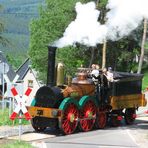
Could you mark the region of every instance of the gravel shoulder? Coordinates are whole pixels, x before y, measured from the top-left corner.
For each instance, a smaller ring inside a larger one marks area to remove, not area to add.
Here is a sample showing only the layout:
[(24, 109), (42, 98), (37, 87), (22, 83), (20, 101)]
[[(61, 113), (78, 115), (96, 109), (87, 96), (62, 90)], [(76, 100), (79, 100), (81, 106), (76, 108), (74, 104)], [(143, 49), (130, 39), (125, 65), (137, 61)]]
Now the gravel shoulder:
[[(19, 126), (0, 126), (0, 139), (10, 137), (11, 136), (15, 136), (19, 134)], [(31, 125), (22, 125), (22, 131), (21, 129), (22, 132), (21, 133), (31, 132), (35, 131), (34, 130)]]

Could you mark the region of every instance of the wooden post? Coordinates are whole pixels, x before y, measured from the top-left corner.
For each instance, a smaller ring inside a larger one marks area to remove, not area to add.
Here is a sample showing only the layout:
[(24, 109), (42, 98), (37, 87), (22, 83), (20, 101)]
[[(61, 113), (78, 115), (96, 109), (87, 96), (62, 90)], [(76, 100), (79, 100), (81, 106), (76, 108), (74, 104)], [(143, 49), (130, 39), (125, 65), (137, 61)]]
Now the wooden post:
[(102, 69), (106, 67), (106, 48), (107, 44), (106, 40), (104, 40), (102, 52)]
[(144, 47), (146, 39), (147, 25), (147, 20), (145, 17), (144, 22), (144, 27), (142, 40), (141, 49), (141, 55), (140, 56), (138, 69), (137, 73), (140, 74), (142, 69), (142, 67), (144, 56)]

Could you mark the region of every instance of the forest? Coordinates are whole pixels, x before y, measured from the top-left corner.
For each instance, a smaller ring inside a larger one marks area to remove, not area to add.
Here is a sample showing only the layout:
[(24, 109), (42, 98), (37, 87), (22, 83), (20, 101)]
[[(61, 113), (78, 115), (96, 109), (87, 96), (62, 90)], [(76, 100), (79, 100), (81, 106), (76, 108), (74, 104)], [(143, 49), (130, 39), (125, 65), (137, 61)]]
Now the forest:
[[(0, 45), (3, 50), (7, 53), (7, 56), (12, 63), (17, 67), (26, 57), (30, 57), (32, 62), (32, 66), (39, 72), (38, 78), (41, 80), (46, 81), (47, 65), (47, 45), (53, 45), (57, 41), (63, 37), (63, 35), (71, 22), (75, 22), (76, 17), (77, 19), (76, 5), (81, 4), (76, 2), (81, 2), (82, 6), (92, 1), (88, 0), (67, 0), (63, 1), (55, 0), (44, 0), (46, 1), (38, 0), (25, 0), (27, 1), (19, 0), (12, 1), (8, 0), (1, 0), (1, 2), (3, 9), (0, 14), (2, 17), (2, 22), (4, 22), (5, 28), (3, 34), (10, 42), (8, 46), (4, 46)], [(86, 41), (82, 42), (77, 41), (70, 45), (58, 48), (56, 58), (57, 62), (63, 62), (65, 66), (67, 75), (75, 75), (76, 69), (82, 65), (85, 67), (90, 67), (92, 63), (98, 63), (102, 68), (104, 55), (103, 54), (106, 46), (105, 57), (105, 67), (112, 67), (114, 71), (118, 71), (133, 72), (137, 74), (141, 55), (142, 46), (144, 50), (141, 69), (139, 73), (145, 73), (147, 76), (148, 56), (148, 42), (146, 36), (144, 44), (142, 44), (144, 32), (144, 28), (147, 31), (144, 26), (144, 18), (142, 18), (140, 22), (134, 29), (130, 31), (130, 25), (126, 29), (127, 35), (126, 33), (121, 37), (119, 31), (114, 34), (110, 32), (111, 35), (119, 36), (117, 40), (114, 40), (108, 37), (105, 42), (99, 42), (94, 46), (83, 44)], [(98, 11), (99, 14), (97, 20), (99, 22), (99, 26), (105, 25), (108, 20), (108, 15), (112, 7), (108, 8), (109, 3), (115, 0), (93, 0), (96, 5), (95, 11)], [(89, 12), (87, 15), (84, 15), (84, 19), (88, 17)], [(82, 28), (86, 27), (88, 23), (84, 24)], [(98, 27), (98, 34), (102, 35)], [(114, 29), (119, 29), (118, 27), (111, 30), (114, 31)], [(136, 0), (137, 2), (140, 0)], [(131, 4), (128, 6), (132, 6)], [(80, 30), (78, 33), (82, 31)], [(14, 59), (14, 57), (18, 57)]]
[(2, 36), (8, 40), (9, 44), (6, 45), (8, 46), (2, 46), (4, 45), (0, 44), (0, 48), (11, 63), (15, 70), (16, 69), (24, 62), (24, 60), (28, 57), (29, 43), (30, 34), (29, 31), (29, 25), (31, 20), (39, 17), (39, 7), (45, 2), (41, 0), (0, 0), (0, 7), (1, 5), (0, 12), (0, 22), (2, 22), (4, 29), (1, 33)]

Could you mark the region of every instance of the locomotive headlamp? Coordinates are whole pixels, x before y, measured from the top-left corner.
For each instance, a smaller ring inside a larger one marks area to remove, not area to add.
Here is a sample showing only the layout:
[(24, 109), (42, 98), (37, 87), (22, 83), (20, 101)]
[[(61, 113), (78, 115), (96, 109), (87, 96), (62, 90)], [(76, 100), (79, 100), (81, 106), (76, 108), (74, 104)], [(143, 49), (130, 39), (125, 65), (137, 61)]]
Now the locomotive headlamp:
[(57, 117), (61, 116), (62, 112), (61, 114), (61, 110), (52, 110), (51, 114), (52, 114), (53, 117)]
[(52, 112), (52, 116), (55, 117), (59, 116), (58, 115), (58, 110), (53, 110)]

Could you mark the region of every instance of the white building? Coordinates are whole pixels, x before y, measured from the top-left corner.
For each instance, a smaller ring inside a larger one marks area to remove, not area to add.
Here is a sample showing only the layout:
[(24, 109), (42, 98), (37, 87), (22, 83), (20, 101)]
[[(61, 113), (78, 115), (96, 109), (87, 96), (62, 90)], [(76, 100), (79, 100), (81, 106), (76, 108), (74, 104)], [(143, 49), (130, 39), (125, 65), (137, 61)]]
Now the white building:
[(40, 86), (39, 82), (36, 78), (36, 72), (31, 68), (29, 58), (18, 68), (18, 70), (16, 72), (17, 75), (18, 73), (19, 77), (17, 83), (20, 83), (18, 82), (22, 83), (23, 87), (22, 85), (23, 89), (23, 94), (25, 94), (25, 93), (28, 88), (28, 87), (32, 89), (32, 91), (27, 101), (27, 105), (31, 105), (30, 104), (32, 100), (35, 96), (36, 93)]
[[(27, 105), (30, 105), (31, 102), (40, 86), (39, 82), (36, 78), (36, 72), (31, 68), (29, 58), (25, 60), (25, 62), (16, 70), (18, 71), (14, 71), (10, 62), (9, 64), (6, 58), (2, 52), (0, 50), (0, 104), (2, 101), (2, 94), (4, 91), (4, 96), (6, 99), (12, 97), (13, 97), (11, 92), (12, 84), (16, 87), (17, 91), (20, 96), (24, 94), (28, 88), (29, 86), (32, 90), (32, 91), (28, 98), (27, 103)], [(8, 67), (5, 73), (5, 74), (10, 82), (9, 82), (5, 80), (3, 81), (3, 77), (4, 73), (3, 66), (6, 67), (4, 68)], [(15, 84), (13, 81), (16, 77), (18, 78)], [(3, 65), (8, 65), (6, 66)], [(4, 83), (4, 87), (3, 85)]]

